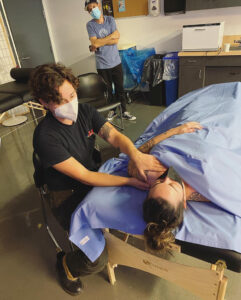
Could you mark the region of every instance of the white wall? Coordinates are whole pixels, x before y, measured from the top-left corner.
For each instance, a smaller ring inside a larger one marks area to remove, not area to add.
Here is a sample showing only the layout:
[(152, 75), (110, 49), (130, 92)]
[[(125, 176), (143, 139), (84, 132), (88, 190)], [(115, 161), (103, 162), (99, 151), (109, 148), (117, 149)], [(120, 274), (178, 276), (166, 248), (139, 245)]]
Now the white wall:
[[(181, 50), (181, 38), (182, 26), (186, 24), (192, 24), (225, 21), (224, 32), (225, 35), (241, 35), (241, 7), (232, 7), (230, 8), (223, 8), (188, 12), (185, 14), (166, 16), (163, 13), (156, 17), (145, 16), (116, 19), (117, 26), (121, 36), (120, 43), (135, 43), (139, 49), (146, 47), (155, 47), (157, 53)], [(90, 18), (88, 14), (84, 9), (84, 0), (44, 0), (49, 20), (48, 21), (51, 30), (54, 46), (56, 50), (58, 60), (71, 67), (76, 75), (78, 74), (95, 71), (95, 63), (93, 54), (90, 54), (88, 48), (89, 42), (86, 30), (86, 24)], [(161, 0), (161, 6), (163, 12), (163, 0)]]
[(86, 29), (86, 23), (90, 20), (90, 16), (84, 9), (84, 0), (43, 0), (44, 5), (46, 12), (47, 22), (51, 32), (52, 42), (55, 48), (57, 61), (61, 62), (68, 66), (72, 65), (83, 60), (86, 66), (82, 66), (84, 71), (78, 73), (82, 73), (95, 70), (95, 63), (93, 57), (91, 60), (89, 49), (88, 47), (89, 43), (88, 35)]

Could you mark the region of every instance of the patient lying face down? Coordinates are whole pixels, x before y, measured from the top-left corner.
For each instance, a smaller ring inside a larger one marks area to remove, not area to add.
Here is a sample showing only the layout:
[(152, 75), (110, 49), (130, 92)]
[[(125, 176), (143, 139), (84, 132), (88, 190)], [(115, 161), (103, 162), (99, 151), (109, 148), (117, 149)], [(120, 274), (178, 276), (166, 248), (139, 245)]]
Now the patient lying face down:
[[(167, 251), (169, 244), (175, 240), (172, 230), (181, 224), (183, 219), (183, 211), (186, 207), (186, 200), (201, 201), (209, 201), (198, 193), (186, 182), (182, 179), (173, 167), (166, 168), (163, 164), (163, 168), (162, 172), (147, 172), (147, 177), (150, 184), (150, 189), (148, 195), (143, 204), (143, 215), (144, 219), (147, 223), (147, 226), (144, 232), (145, 241), (149, 249), (154, 250)], [(189, 122), (185, 124), (169, 130), (168, 131), (153, 138), (140, 147), (139, 150), (144, 152), (149, 153), (153, 146), (167, 138), (177, 134), (189, 133), (203, 128), (198, 122)], [(131, 160), (128, 166), (128, 173), (133, 176), (139, 176)]]

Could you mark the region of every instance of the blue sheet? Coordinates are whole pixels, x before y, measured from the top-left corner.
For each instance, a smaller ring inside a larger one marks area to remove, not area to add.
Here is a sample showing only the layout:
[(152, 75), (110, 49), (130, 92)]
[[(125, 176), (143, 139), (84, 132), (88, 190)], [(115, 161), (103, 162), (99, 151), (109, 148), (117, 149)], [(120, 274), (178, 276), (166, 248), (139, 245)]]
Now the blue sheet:
[[(205, 127), (200, 131), (174, 136), (156, 145), (151, 152), (166, 166), (172, 165), (186, 182), (187, 182), (201, 194), (212, 201), (210, 203), (188, 202), (188, 207), (184, 215), (184, 223), (174, 232), (177, 239), (198, 244), (241, 252), (241, 113), (241, 82), (214, 85), (192, 92), (184, 96), (167, 108), (156, 118), (151, 123), (135, 144), (138, 147), (150, 138), (167, 130), (189, 121), (198, 121)], [(142, 234), (146, 225), (142, 217), (142, 204), (148, 192), (138, 190), (132, 187), (97, 187), (92, 190), (78, 207), (72, 216), (70, 235), (70, 240), (83, 250), (93, 262), (104, 249), (105, 241), (100, 228), (112, 228), (135, 234)], [(128, 157), (122, 153), (119, 157), (107, 161), (99, 170), (103, 172), (127, 176)]]

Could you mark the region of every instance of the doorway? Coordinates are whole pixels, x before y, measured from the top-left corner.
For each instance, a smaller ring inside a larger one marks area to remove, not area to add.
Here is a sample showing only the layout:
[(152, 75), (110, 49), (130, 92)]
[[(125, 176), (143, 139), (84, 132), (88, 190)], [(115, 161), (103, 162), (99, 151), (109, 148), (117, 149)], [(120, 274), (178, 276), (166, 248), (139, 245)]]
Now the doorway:
[(53, 53), (45, 16), (44, 9), (42, 4), (42, 0), (23, 0), (19, 1), (13, 0), (2, 0), (4, 9), (5, 10), (9, 25), (11, 31), (21, 67), (30, 68), (45, 63), (53, 62), (55, 61)]

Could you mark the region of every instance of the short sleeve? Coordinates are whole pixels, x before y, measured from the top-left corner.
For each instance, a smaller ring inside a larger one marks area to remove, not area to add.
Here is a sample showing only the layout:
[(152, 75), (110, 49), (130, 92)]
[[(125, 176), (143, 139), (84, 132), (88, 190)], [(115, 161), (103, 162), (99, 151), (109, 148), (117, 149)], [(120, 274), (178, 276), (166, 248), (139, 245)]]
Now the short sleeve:
[(89, 38), (94, 37), (98, 36), (97, 35), (91, 23), (92, 22), (88, 22), (86, 26), (87, 31), (89, 36)]
[(115, 20), (113, 17), (110, 17), (111, 32), (113, 32), (117, 30), (117, 28)]
[(36, 151), (44, 165), (45, 168), (47, 168), (66, 160), (71, 157), (71, 155), (64, 146), (60, 139), (52, 134), (39, 134), (38, 137), (34, 137), (34, 150)]
[(92, 123), (94, 132), (97, 134), (99, 133), (99, 131), (101, 128), (106, 122), (105, 118), (92, 106), (90, 104), (89, 106), (91, 117)]

